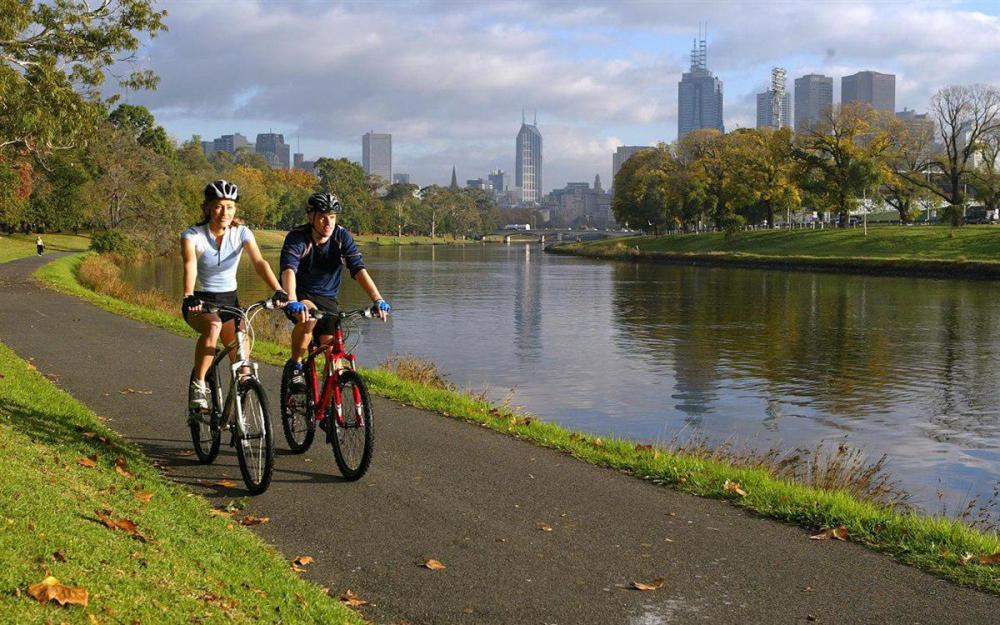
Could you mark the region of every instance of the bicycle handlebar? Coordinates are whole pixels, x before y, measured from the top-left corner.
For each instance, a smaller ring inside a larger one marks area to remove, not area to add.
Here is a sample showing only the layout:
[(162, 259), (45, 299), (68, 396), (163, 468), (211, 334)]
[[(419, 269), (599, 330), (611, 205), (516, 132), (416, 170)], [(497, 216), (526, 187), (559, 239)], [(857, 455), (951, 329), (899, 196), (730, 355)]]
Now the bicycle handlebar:
[(204, 312), (211, 313), (216, 313), (222, 311), (234, 313), (243, 316), (249, 315), (254, 310), (261, 307), (270, 310), (277, 308), (271, 299), (265, 299), (256, 302), (245, 308), (222, 305), (218, 305), (207, 302), (202, 302), (202, 308)]
[(370, 307), (349, 311), (344, 311), (336, 313), (326, 313), (318, 309), (310, 309), (309, 312), (311, 317), (318, 320), (321, 319), (329, 314), (334, 314), (338, 319), (343, 320), (356, 317), (373, 318), (374, 316)]

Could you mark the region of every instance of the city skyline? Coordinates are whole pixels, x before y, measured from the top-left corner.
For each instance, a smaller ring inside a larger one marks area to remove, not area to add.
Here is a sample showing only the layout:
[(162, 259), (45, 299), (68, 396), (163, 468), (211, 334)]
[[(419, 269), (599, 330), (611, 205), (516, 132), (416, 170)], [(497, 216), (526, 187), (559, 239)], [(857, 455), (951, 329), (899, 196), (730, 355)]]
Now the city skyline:
[[(199, 133), (205, 140), (239, 131), (248, 136), (270, 128), (299, 144), (306, 160), (324, 156), (362, 161), (356, 136), (374, 127), (395, 134), (393, 164), (422, 184), (447, 184), (452, 162), (477, 178), (494, 169), (514, 170), (509, 144), (521, 104), (542, 114), (546, 150), (544, 192), (599, 175), (611, 181), (611, 155), (619, 145), (652, 145), (677, 138), (677, 83), (689, 65), (690, 42), (700, 23), (707, 21), (711, 71), (725, 83), (725, 129), (756, 126), (756, 98), (774, 64), (788, 69), (789, 82), (812, 72), (834, 78), (832, 101), (840, 102), (840, 78), (869, 69), (896, 76), (896, 108), (926, 112), (932, 92), (949, 84), (1000, 83), (1000, 71), (990, 59), (1000, 51), (1000, 21), (995, 3), (959, 2), (942, 7), (919, 2), (895, 4), (860, 2), (813, 5), (745, 3), (738, 12), (725, 3), (578, 2), (568, 9), (543, 2), (497, 3), (473, 12), (461, 5), (435, 2), (380, 3), (264, 3), (247, 0), (230, 3), (178, 3), (167, 6), (169, 31), (146, 43), (137, 56), (140, 68), (153, 70), (162, 78), (157, 91), (124, 94), (126, 102), (148, 106), (171, 135), (182, 142)], [(212, 24), (226, 22), (230, 42), (212, 36)]]

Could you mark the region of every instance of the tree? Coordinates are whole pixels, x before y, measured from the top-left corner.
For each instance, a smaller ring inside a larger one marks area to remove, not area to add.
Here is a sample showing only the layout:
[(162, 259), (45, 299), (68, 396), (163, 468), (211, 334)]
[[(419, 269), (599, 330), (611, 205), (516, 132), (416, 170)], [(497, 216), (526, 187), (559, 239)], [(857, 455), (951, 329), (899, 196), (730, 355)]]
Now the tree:
[(612, 211), (617, 222), (630, 224), (644, 229), (651, 228), (656, 235), (669, 224), (679, 222), (681, 197), (672, 183), (676, 178), (680, 166), (666, 145), (661, 144), (656, 148), (638, 151), (624, 162), (615, 178), (615, 192), (612, 202)]
[(768, 225), (774, 226), (776, 210), (788, 211), (799, 206), (801, 199), (794, 163), (792, 159), (792, 131), (788, 128), (775, 129), (765, 128), (734, 131), (731, 153), (731, 166), (740, 173), (730, 179), (736, 190), (731, 195), (742, 198), (745, 207), (757, 204), (762, 205)]
[(823, 209), (837, 211), (842, 223), (846, 223), (848, 213), (856, 204), (858, 198), (878, 185), (885, 173), (885, 155), (889, 147), (889, 138), (876, 110), (866, 104), (847, 104), (828, 110), (823, 120), (798, 136), (792, 154), (802, 167), (802, 183)]
[[(974, 85), (970, 86), (951, 86), (938, 91), (931, 99), (931, 111), (935, 117), (939, 140), (943, 147), (942, 152), (925, 160), (916, 171), (904, 174), (909, 181), (926, 189), (949, 203), (949, 212), (952, 225), (959, 226), (964, 218), (965, 183), (969, 176), (974, 157), (980, 150), (982, 140), (1000, 125), (1000, 91), (993, 86)], [(943, 187), (934, 180), (924, 178), (924, 172), (941, 175), (944, 179)]]
[(368, 175), (360, 165), (345, 159), (320, 158), (316, 161), (314, 169), (320, 181), (319, 187), (338, 196), (344, 207), (344, 212), (341, 218), (344, 225), (354, 232), (371, 232), (372, 213), (379, 201), (373, 196)]
[(922, 177), (921, 170), (932, 154), (934, 133), (933, 127), (928, 124), (911, 123), (892, 117), (887, 126), (890, 144), (887, 154), (888, 159), (886, 172), (881, 189), (881, 196), (887, 204), (898, 211), (901, 223), (909, 223), (913, 219), (918, 203), (930, 201), (930, 193), (924, 186), (913, 183), (913, 177)]
[(980, 143), (980, 162), (971, 172), (977, 196), (983, 203), (988, 210), (997, 210), (1000, 206), (1000, 169), (998, 169), (998, 158), (1000, 158), (1000, 127), (996, 127), (984, 135)]
[[(36, 2), (32, 0), (0, 0), (0, 110), (0, 155), (9, 157), (44, 156), (58, 149), (78, 145), (100, 118), (101, 110), (97, 88), (104, 82), (106, 69), (115, 62), (131, 60), (127, 54), (139, 48), (141, 35), (152, 37), (165, 28), (163, 21), (165, 12), (152, 9), (153, 0), (104, 0), (94, 6), (87, 2)], [(150, 71), (132, 73), (119, 81), (125, 88), (154, 88), (157, 79)]]
[(154, 151), (163, 156), (172, 157), (174, 153), (174, 149), (164, 128), (156, 124), (153, 115), (144, 106), (121, 104), (108, 117), (109, 122), (115, 127), (133, 136), (137, 143)]
[(732, 166), (734, 160), (731, 155), (732, 138), (713, 129), (699, 129), (689, 133), (677, 142), (678, 159), (690, 170), (690, 200), (700, 207), (699, 212), (707, 212), (717, 229), (721, 229), (723, 219), (728, 215), (734, 213), (732, 200), (733, 178), (737, 175)]

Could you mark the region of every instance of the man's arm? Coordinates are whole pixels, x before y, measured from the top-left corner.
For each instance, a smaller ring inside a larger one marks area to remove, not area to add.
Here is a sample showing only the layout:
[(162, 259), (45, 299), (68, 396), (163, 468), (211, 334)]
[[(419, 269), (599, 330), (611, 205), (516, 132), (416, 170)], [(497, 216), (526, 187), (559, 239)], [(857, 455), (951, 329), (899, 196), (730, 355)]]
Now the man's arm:
[[(354, 275), (355, 279), (370, 297), (373, 302), (384, 300), (372, 278), (371, 278), (366, 269), (362, 268)], [(384, 310), (377, 310), (378, 317), (384, 321), (388, 318), (388, 312)]]

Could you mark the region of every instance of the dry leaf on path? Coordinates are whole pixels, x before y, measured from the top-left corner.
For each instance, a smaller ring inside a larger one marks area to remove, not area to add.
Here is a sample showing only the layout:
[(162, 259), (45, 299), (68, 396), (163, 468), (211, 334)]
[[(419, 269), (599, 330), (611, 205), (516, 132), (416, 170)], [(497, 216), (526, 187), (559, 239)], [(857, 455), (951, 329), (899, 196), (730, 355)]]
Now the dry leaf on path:
[(297, 557), (292, 561), (293, 565), (301, 566), (305, 566), (310, 564), (314, 562), (314, 558), (310, 556), (305, 555), (301, 555)]
[(433, 559), (429, 559), (420, 566), (422, 566), (430, 570), (442, 570), (446, 568), (444, 564), (437, 560)]
[(179, 456), (184, 457), (189, 457), (195, 455), (195, 453), (193, 450), (185, 449), (180, 451), (175, 455)]
[(740, 483), (731, 481), (727, 479), (724, 484), (724, 490), (728, 492), (734, 492), (742, 497), (746, 497), (748, 494), (742, 487)]
[(657, 578), (648, 583), (633, 581), (632, 588), (642, 591), (651, 591), (659, 589), (663, 586), (665, 581), (664, 578)]
[(236, 483), (232, 481), (227, 479), (223, 479), (212, 483), (214, 485), (220, 486), (228, 488), (233, 488), (238, 487)]
[(147, 390), (135, 389), (131, 387), (126, 388), (121, 390), (119, 394), (136, 394), (151, 395), (153, 391)]
[(55, 601), (62, 606), (69, 604), (87, 606), (90, 600), (87, 589), (71, 587), (63, 585), (53, 576), (48, 576), (41, 582), (29, 586), (27, 590), (28, 594), (44, 605), (50, 601)]
[(843, 541), (848, 541), (849, 532), (847, 526), (841, 525), (835, 528), (829, 528), (816, 535), (809, 537), (814, 540), (829, 540), (833, 539)]
[(552, 532), (553, 528), (549, 525), (544, 523), (539, 523), (538, 525), (538, 529), (545, 532)]
[(355, 594), (348, 588), (338, 599), (350, 607), (358, 607), (369, 604), (370, 603), (362, 599)]
[(239, 525), (250, 526), (264, 524), (269, 523), (270, 519), (269, 517), (260, 517), (252, 515), (248, 515), (238, 520)]

